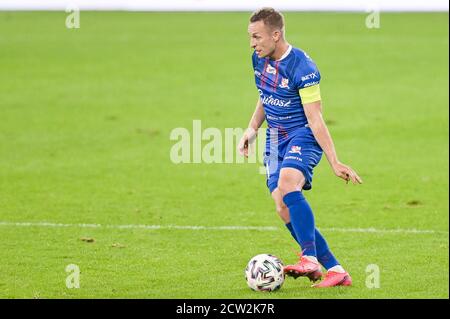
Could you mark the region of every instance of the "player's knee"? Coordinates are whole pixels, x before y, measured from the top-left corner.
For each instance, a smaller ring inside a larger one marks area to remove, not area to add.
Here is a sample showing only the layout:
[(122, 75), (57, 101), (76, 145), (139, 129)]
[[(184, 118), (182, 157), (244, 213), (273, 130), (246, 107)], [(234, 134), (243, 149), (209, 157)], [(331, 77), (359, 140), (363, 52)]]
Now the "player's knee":
[(303, 186), (305, 183), (305, 179), (302, 173), (298, 172), (299, 173), (295, 175), (289, 174), (281, 174), (281, 175), (278, 181), (278, 189), (279, 189), (282, 196), (284, 196), (289, 193), (295, 191), (301, 191)]
[(281, 193), (283, 197), (284, 196), (289, 193), (294, 191), (297, 190), (297, 183), (293, 182), (292, 180), (286, 179), (279, 179), (278, 184), (278, 186), (277, 186)]

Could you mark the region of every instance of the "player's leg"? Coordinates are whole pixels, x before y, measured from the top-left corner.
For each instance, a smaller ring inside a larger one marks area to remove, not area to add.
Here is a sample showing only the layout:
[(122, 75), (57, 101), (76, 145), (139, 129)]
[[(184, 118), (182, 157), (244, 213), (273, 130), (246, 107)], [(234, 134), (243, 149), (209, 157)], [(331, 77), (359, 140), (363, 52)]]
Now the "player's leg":
[[(277, 212), (294, 239), (300, 246), (300, 241), (299, 241), (290, 221), (289, 210), (283, 201), (282, 196), (280, 191), (276, 188), (271, 194), (274, 200), (276, 207)], [(320, 269), (312, 273), (306, 275), (310, 280), (314, 282), (318, 280), (322, 277), (322, 273)], [(294, 273), (291, 275), (296, 278), (299, 277)], [(320, 258), (319, 261), (320, 263)]]
[[(330, 269), (341, 268), (329, 250), (325, 240), (315, 228), (314, 217), (312, 210), (307, 201), (303, 195), (302, 190), (309, 190), (312, 186), (313, 169), (320, 161), (322, 154), (322, 150), (315, 140), (311, 132), (307, 130), (302, 134), (292, 138), (287, 146), (284, 154), (277, 186), (282, 196), (284, 202), (289, 210), (290, 220), (300, 245), (303, 250), (303, 254), (299, 263), (285, 267), (286, 274), (291, 275), (295, 277), (310, 274), (312, 269), (320, 269), (319, 262), (317, 258), (321, 254), (323, 265), (330, 270), (327, 275), (336, 273)], [(331, 283), (324, 280), (324, 285)]]
[(294, 277), (303, 276), (307, 276), (320, 271), (320, 266), (317, 257), (315, 241), (315, 230), (314, 217), (312, 211), (303, 195), (301, 191), (305, 183), (305, 178), (302, 172), (298, 169), (291, 167), (283, 167), (280, 172), (280, 176), (278, 182), (278, 188), (282, 196), (284, 202), (288, 208), (291, 222), (298, 240), (303, 251), (299, 262), (295, 265), (290, 265), (285, 267), (286, 274)]
[(348, 286), (352, 285), (352, 281), (350, 276), (339, 263), (331, 251), (325, 239), (321, 234), (316, 227), (315, 232), (317, 255), (318, 261), (327, 269), (327, 273), (324, 280), (320, 283), (313, 287), (329, 287), (341, 285)]
[(303, 186), (305, 183), (305, 178), (303, 174), (300, 170), (290, 167), (283, 167), (280, 172), (280, 176), (278, 182), (278, 190), (280, 191), (283, 201), (288, 208), (290, 218), (293, 228), (302, 248), (304, 256), (317, 257), (315, 242), (315, 230), (314, 217), (312, 211), (303, 195), (301, 191)]
[[(271, 193), (279, 195), (285, 205), (277, 205), (280, 216), (287, 224), (288, 220), (284, 207), (288, 207), (289, 217), (295, 237), (304, 251), (305, 256), (302, 256), (298, 264), (285, 267), (285, 273), (294, 277), (307, 275), (309, 277), (321, 270), (317, 258), (318, 256), (321, 260), (320, 261), (328, 271), (327, 278), (315, 287), (324, 287), (338, 285), (351, 285), (351, 278), (338, 263), (329, 249), (325, 240), (318, 230), (314, 227), (314, 217), (311, 208), (303, 196), (302, 189), (307, 190), (311, 189), (312, 185), (313, 168), (319, 163), (322, 155), (322, 151), (311, 134), (307, 134), (291, 139), (279, 155), (275, 174), (269, 174), (268, 168), (268, 186)], [(305, 249), (304, 241), (312, 241), (311, 238), (314, 238), (313, 244), (316, 250), (316, 254), (308, 257), (309, 252)], [(306, 232), (309, 236), (304, 236), (305, 231), (300, 228), (307, 228)], [(306, 218), (298, 214), (300, 210)], [(277, 189), (279, 193), (273, 193)]]
[[(316, 232), (313, 213), (301, 190), (305, 183), (305, 178), (302, 171), (289, 167), (283, 167), (280, 172), (280, 176), (278, 182), (278, 188), (289, 211), (289, 214), (294, 231), (303, 250), (303, 254), (297, 264), (285, 266), (285, 274), (296, 278), (299, 276), (306, 276), (314, 281), (320, 279), (321, 276), (319, 262), (317, 258), (317, 245)], [(351, 286), (352, 282), (350, 275), (340, 266), (329, 249), (322, 235), (323, 242), (318, 240), (325, 252), (320, 251), (320, 254), (324, 254), (322, 261), (328, 270), (325, 279), (320, 283), (312, 286), (316, 287)]]
[(295, 233), (292, 227), (290, 220), (289, 212), (288, 208), (283, 201), (282, 198), (280, 191), (276, 187), (275, 189), (271, 194), (272, 197), (275, 203), (276, 210), (278, 214), (285, 224), (287, 228), (290, 232), (293, 238), (299, 243)]
[[(293, 238), (300, 244), (299, 237), (296, 233), (290, 221), (291, 219), (289, 212), (289, 209), (286, 205), (283, 200), (282, 195), (278, 187), (283, 157), (278, 157), (279, 153), (284, 155), (285, 151), (284, 150), (287, 145), (281, 145), (280, 149), (281, 149), (275, 157), (274, 154), (270, 154), (266, 147), (266, 156), (264, 162), (265, 167), (266, 165), (267, 179), (267, 187), (268, 187), (272, 197), (275, 201), (276, 209), (281, 218), (285, 223)], [(288, 273), (296, 278), (301, 275), (305, 275), (309, 277), (313, 282), (321, 278), (322, 274), (319, 267), (314, 272), (314, 270), (301, 274), (297, 274), (297, 272)], [(300, 190), (302, 186), (302, 183), (299, 183)]]
[[(302, 188), (306, 190), (311, 189), (313, 169), (319, 162), (322, 155), (322, 151), (314, 139), (311, 132), (309, 138), (307, 132), (302, 137), (289, 140), (282, 142), (277, 145), (266, 145), (266, 150), (264, 163), (267, 171), (267, 185), (270, 192), (276, 200), (277, 210), (283, 220), (287, 223), (293, 219), (289, 215), (289, 207), (283, 202), (283, 195), (278, 188), (280, 174), (282, 167), (292, 168), (300, 173), (299, 180), (293, 182), (295, 191), (300, 191)], [(320, 278), (321, 274), (317, 259), (312, 260), (316, 262), (317, 269), (312, 271), (307, 266), (305, 269), (305, 263), (311, 262), (308, 257), (300, 258), (300, 262), (296, 265), (292, 265), (293, 269), (289, 270), (289, 266), (285, 267), (285, 271), (288, 270), (287, 274), (294, 276), (306, 275), (312, 280), (316, 280)], [(328, 248), (325, 241), (319, 232), (314, 228), (316, 250), (320, 257), (324, 256), (323, 265), (328, 268), (334, 258)], [(297, 235), (292, 222), (287, 226), (294, 238), (300, 243), (300, 236)], [(288, 182), (283, 177), (282, 186), (284, 189), (289, 188)], [(277, 149), (274, 153), (272, 149)], [(309, 205), (306, 206), (310, 210)], [(306, 200), (303, 201), (307, 204)]]
[[(334, 256), (329, 247), (325, 239), (317, 228), (315, 228), (315, 239), (317, 254), (317, 258), (319, 262), (323, 266), (328, 270), (333, 267), (339, 265), (339, 263)], [(284, 222), (286, 227), (299, 245), (300, 243), (290, 221), (289, 210), (283, 201), (281, 193), (277, 187), (271, 194), (276, 206), (276, 210), (280, 217)]]

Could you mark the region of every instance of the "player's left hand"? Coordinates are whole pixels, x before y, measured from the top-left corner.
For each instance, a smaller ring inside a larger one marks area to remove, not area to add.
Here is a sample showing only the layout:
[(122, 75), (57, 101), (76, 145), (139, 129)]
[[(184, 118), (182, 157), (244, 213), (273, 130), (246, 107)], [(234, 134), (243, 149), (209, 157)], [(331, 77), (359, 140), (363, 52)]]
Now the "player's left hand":
[(333, 170), (336, 175), (337, 176), (343, 179), (348, 183), (350, 181), (354, 184), (362, 184), (362, 180), (358, 175), (351, 167), (339, 162), (338, 162), (332, 166)]

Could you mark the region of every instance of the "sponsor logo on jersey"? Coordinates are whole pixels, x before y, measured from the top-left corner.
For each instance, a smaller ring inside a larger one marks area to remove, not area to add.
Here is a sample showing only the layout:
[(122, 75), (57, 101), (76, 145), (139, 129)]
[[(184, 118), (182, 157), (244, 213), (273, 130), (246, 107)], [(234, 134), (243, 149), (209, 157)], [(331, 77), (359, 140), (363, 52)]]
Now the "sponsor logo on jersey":
[(302, 159), (298, 157), (294, 156), (288, 156), (284, 157), (285, 160), (290, 159), (300, 161), (302, 162)]
[(276, 69), (269, 64), (268, 63), (266, 70), (266, 72), (270, 74), (274, 74), (275, 76), (276, 72)]
[(301, 80), (304, 81), (317, 78), (318, 77), (317, 72), (312, 72), (314, 73), (311, 73), (307, 75), (301, 77)]
[(279, 86), (281, 88), (289, 88), (289, 80), (287, 78), (283, 78), (282, 77), (281, 82)]
[(269, 120), (279, 121), (282, 120), (289, 120), (293, 117), (291, 116), (287, 116), (279, 117), (270, 115), (266, 115), (266, 119)]
[(291, 100), (286, 100), (274, 98), (272, 95), (268, 96), (265, 96), (262, 91), (263, 90), (258, 89), (258, 90), (260, 94), (260, 99), (263, 104), (274, 106), (285, 107), (289, 107), (291, 103)]
[(319, 84), (319, 81), (313, 81), (315, 82), (306, 83), (304, 86), (304, 88), (318, 84)]

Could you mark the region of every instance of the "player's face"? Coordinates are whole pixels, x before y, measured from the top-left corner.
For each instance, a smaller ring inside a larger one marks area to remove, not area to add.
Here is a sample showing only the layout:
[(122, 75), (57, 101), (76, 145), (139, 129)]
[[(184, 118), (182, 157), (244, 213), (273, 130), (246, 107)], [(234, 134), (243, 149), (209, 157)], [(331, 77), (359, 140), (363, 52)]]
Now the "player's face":
[(248, 28), (248, 32), (250, 37), (250, 45), (255, 51), (260, 58), (264, 57), (271, 56), (275, 50), (276, 46), (276, 40), (271, 29), (265, 25), (263, 21), (256, 21), (258, 22), (253, 22), (249, 24)]

